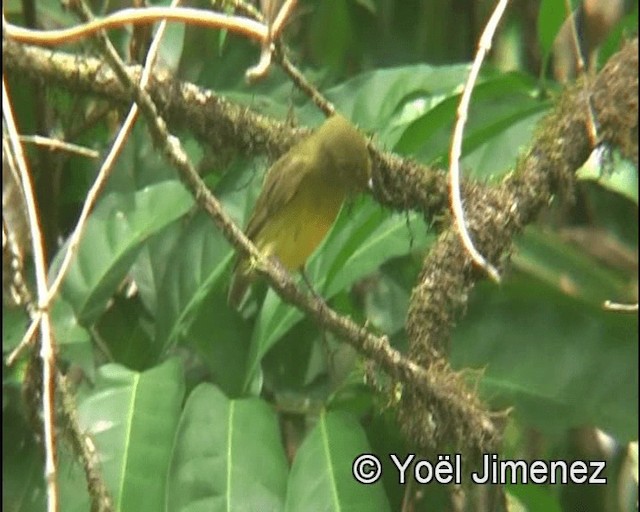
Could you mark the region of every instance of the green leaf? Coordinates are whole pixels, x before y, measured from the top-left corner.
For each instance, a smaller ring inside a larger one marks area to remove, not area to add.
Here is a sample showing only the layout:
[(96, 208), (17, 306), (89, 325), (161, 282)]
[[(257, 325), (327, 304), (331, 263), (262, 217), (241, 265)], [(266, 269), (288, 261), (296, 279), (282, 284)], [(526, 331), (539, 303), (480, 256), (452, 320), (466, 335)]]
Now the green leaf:
[(532, 278), (517, 277), (498, 288), (493, 285), (479, 285), (468, 307), (468, 313), (454, 333), (452, 360), (456, 367), (485, 368), (481, 383), (484, 393), (498, 406), (515, 406), (515, 413), (526, 423), (547, 432), (554, 432), (585, 425), (601, 428), (622, 442), (637, 438), (638, 420), (638, 329), (636, 316), (605, 311), (600, 307), (569, 297)]
[(2, 312), (2, 346), (3, 352), (9, 352), (19, 345), (29, 325), (30, 321), (29, 317), (23, 309), (19, 308), (15, 308), (3, 307)]
[(217, 387), (205, 383), (197, 387), (189, 396), (180, 421), (168, 476), (167, 512), (225, 511), (236, 510), (276, 512), (282, 511), (285, 495), (288, 469), (275, 414), (266, 403), (258, 399), (228, 400)]
[[(569, 14), (566, 9), (564, 0), (541, 0), (538, 18), (538, 24), (537, 28), (538, 34), (538, 39), (542, 50), (543, 62), (547, 62), (553, 46), (554, 41), (562, 25)], [(571, 0), (574, 7), (578, 3), (574, 0)]]
[[(175, 181), (175, 171), (153, 144), (145, 121), (142, 117), (134, 126), (129, 135), (120, 155), (116, 161), (105, 187), (103, 195), (108, 196), (113, 193), (128, 194), (142, 190), (147, 187), (165, 182)], [(90, 169), (86, 169), (85, 173), (90, 173)], [(105, 139), (110, 135), (104, 134)], [(186, 139), (183, 143), (191, 139)]]
[(93, 381), (95, 370), (95, 356), (89, 332), (80, 325), (71, 305), (63, 299), (60, 298), (54, 302), (51, 313), (51, 317), (55, 333), (56, 344), (59, 348), (61, 357), (68, 363), (74, 364), (81, 368), (85, 376)]
[(174, 223), (169, 225), (164, 229), (151, 237), (143, 246), (137, 258), (129, 272), (137, 287), (139, 297), (149, 312), (156, 317), (158, 300), (162, 299), (161, 286), (172, 254), (183, 230), (182, 223)]
[[(16, 407), (11, 407), (5, 402), (3, 406), (2, 424), (3, 450), (3, 510), (8, 510), (12, 512), (28, 512), (46, 510), (46, 492), (44, 486), (44, 479), (41, 450), (34, 440), (32, 429), (25, 421), (23, 412)], [(3, 401), (6, 393), (6, 387), (3, 393)]]
[[(403, 108), (409, 108), (409, 119), (404, 119), (404, 124), (432, 108), (462, 85), (468, 73), (469, 65), (440, 66), (418, 65), (397, 67), (388, 69), (380, 69), (364, 73), (328, 90), (326, 94), (329, 99), (338, 105), (341, 113), (358, 123), (363, 130), (376, 130), (376, 134), (384, 143), (389, 144), (387, 138), (379, 133), (384, 130), (393, 116), (402, 112)], [(310, 105), (302, 109), (301, 118), (307, 114), (309, 118), (315, 116), (319, 119), (316, 107)]]
[(184, 393), (182, 367), (178, 360), (172, 359), (144, 373), (132, 372), (119, 365), (109, 364), (99, 368), (95, 390), (79, 404), (78, 415), (81, 429), (91, 435), (95, 443), (100, 460), (103, 477), (112, 496), (115, 509), (120, 511), (153, 512), (164, 510), (165, 502), (166, 477)]
[(602, 150), (597, 149), (592, 154), (588, 161), (577, 171), (576, 175), (578, 179), (595, 181), (606, 189), (619, 194), (638, 205), (638, 170), (630, 161), (622, 159), (616, 154), (614, 154), (612, 163), (613, 169), (605, 169), (601, 162)]
[(359, 454), (372, 452), (365, 433), (359, 423), (350, 416), (343, 413), (322, 413), (318, 422), (298, 450), (292, 467), (288, 485), (285, 510), (295, 512), (303, 510), (326, 511), (385, 511), (391, 509), (381, 483), (364, 485), (357, 482), (352, 474), (352, 464)]
[(157, 345), (152, 338), (153, 331), (151, 323), (138, 296), (125, 297), (118, 293), (112, 300), (109, 308), (101, 317), (96, 325), (102, 343), (102, 347), (107, 349), (112, 362), (121, 364), (132, 370), (143, 371), (156, 364), (159, 360), (160, 352)]
[(557, 494), (553, 490), (551, 486), (525, 484), (507, 485), (507, 494), (518, 499), (526, 508), (524, 509), (529, 511), (542, 510), (546, 512), (562, 512), (562, 508), (559, 503)]
[(209, 216), (200, 211), (184, 228), (168, 260), (167, 268), (172, 270), (165, 273), (157, 299), (156, 336), (157, 340), (166, 347), (185, 339), (204, 302), (212, 292), (222, 294), (222, 285), (227, 282), (232, 255), (228, 244)]
[[(230, 397), (236, 397), (242, 395), (245, 391), (245, 375), (251, 335), (252, 323), (247, 321), (237, 312), (227, 305), (227, 299), (225, 291), (218, 288), (212, 291), (201, 304), (199, 309), (185, 334), (188, 345), (194, 348), (213, 376), (217, 385)], [(261, 387), (254, 382), (250, 389), (255, 389), (258, 394)]]
[(627, 296), (628, 280), (619, 273), (607, 268), (583, 251), (567, 243), (559, 234), (533, 227), (527, 228), (517, 243), (517, 250), (512, 258), (515, 267), (554, 288), (559, 292), (568, 294), (599, 308), (605, 300)]
[[(463, 144), (464, 165), (472, 167), (476, 176), (506, 170), (514, 164), (522, 148), (526, 146), (538, 118), (549, 106), (548, 102), (536, 98), (536, 84), (528, 76), (514, 72), (485, 79), (474, 87)], [(405, 129), (395, 145), (395, 151), (414, 156), (424, 162), (441, 161), (447, 162), (452, 131), (461, 94), (455, 94), (446, 98), (433, 108), (410, 123)], [(492, 154), (492, 159), (479, 159), (478, 155), (467, 161), (473, 151), (479, 149), (488, 144), (492, 144), (495, 151), (496, 140), (504, 139), (500, 145), (500, 152)], [(480, 161), (484, 162), (484, 170), (475, 168)]]
[[(103, 198), (89, 218), (75, 258), (70, 267), (62, 287), (62, 296), (72, 305), (81, 325), (91, 325), (106, 307), (107, 302), (127, 273), (136, 258), (143, 243), (151, 236), (188, 211), (193, 203), (192, 197), (178, 181), (168, 181), (147, 187), (135, 193), (113, 193)], [(66, 246), (57, 255), (52, 265), (52, 270), (59, 268)]]

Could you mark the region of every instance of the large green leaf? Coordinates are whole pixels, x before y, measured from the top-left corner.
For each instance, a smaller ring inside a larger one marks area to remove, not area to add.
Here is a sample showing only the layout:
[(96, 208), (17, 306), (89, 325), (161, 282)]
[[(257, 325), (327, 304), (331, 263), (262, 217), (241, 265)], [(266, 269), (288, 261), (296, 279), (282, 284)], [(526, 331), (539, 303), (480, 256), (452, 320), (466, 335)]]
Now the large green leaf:
[[(474, 87), (463, 145), (464, 164), (472, 167), (476, 175), (490, 175), (509, 169), (514, 163), (520, 152), (529, 140), (535, 124), (541, 113), (548, 109), (549, 103), (536, 98), (536, 83), (528, 76), (514, 72), (485, 79)], [(404, 130), (394, 146), (396, 151), (414, 156), (425, 162), (437, 160), (448, 161), (449, 146), (461, 94), (457, 93), (450, 95), (436, 106), (410, 123)], [(491, 151), (492, 159), (481, 158), (482, 152), (471, 158), (472, 152), (481, 150), (486, 144), (491, 144), (485, 151)], [(485, 162), (481, 169), (477, 169), (479, 162)], [(496, 138), (500, 143), (496, 153)]]
[(578, 298), (595, 306), (600, 306), (605, 300), (623, 298), (628, 292), (629, 282), (622, 274), (606, 267), (585, 252), (569, 244), (557, 233), (535, 227), (526, 228), (522, 237), (518, 240), (513, 259), (514, 266), (559, 291)]
[(481, 383), (486, 395), (501, 406), (514, 405), (516, 414), (527, 423), (549, 432), (555, 432), (577, 426), (590, 425), (603, 429), (622, 441), (636, 439), (638, 426), (638, 344), (637, 317), (606, 311), (585, 301), (567, 296), (534, 278), (514, 277), (498, 288), (493, 285), (482, 285), (474, 292), (467, 314), (454, 333), (452, 359), (457, 367), (485, 368)]
[[(568, 18), (569, 14), (566, 8), (566, 4), (565, 0), (542, 0), (540, 4), (537, 29), (539, 42), (542, 50), (543, 62), (546, 63), (550, 56), (554, 41), (564, 21)], [(578, 0), (571, 0), (570, 3), (574, 9), (578, 4)]]
[(232, 255), (228, 244), (209, 216), (200, 211), (184, 228), (168, 260), (167, 268), (171, 270), (165, 273), (157, 298), (156, 333), (158, 341), (166, 346), (185, 339), (189, 329), (208, 295), (215, 290), (221, 295), (222, 286), (226, 281)]
[(144, 373), (132, 372), (119, 365), (110, 364), (99, 368), (95, 389), (79, 404), (78, 413), (81, 429), (91, 435), (96, 446), (104, 479), (113, 498), (115, 509), (121, 511), (156, 512), (165, 508), (166, 477), (184, 393), (182, 366), (178, 360), (172, 359)]
[(131, 278), (135, 281), (140, 299), (151, 314), (156, 317), (158, 302), (162, 300), (161, 287), (174, 250), (183, 230), (183, 223), (173, 223), (149, 239), (143, 246), (137, 258), (130, 271)]
[[(448, 96), (463, 83), (469, 69), (468, 65), (432, 66), (422, 64), (385, 69), (380, 69), (364, 73), (331, 89), (326, 92), (327, 97), (336, 103), (343, 114), (355, 121), (365, 130), (384, 130), (392, 116), (402, 113), (403, 108), (410, 107), (413, 111), (410, 116), (414, 117), (431, 108)], [(382, 141), (387, 142), (385, 137), (381, 135)], [(309, 111), (314, 109), (309, 105)], [(308, 110), (304, 109), (303, 114)]]
[[(185, 226), (172, 248), (163, 258), (162, 265), (168, 270), (163, 273), (159, 286), (156, 311), (156, 335), (158, 340), (166, 346), (188, 340), (192, 337), (191, 328), (198, 322), (205, 316), (204, 322), (209, 325), (214, 321), (227, 330), (237, 323), (235, 312), (220, 298), (226, 294), (233, 254), (230, 246), (208, 215), (199, 211)], [(216, 193), (228, 214), (242, 225), (260, 188), (261, 180), (252, 162), (240, 161), (233, 165), (216, 185)], [(202, 341), (204, 332), (200, 329), (198, 344)], [(208, 337), (219, 330), (210, 328)], [(241, 336), (240, 330), (235, 336)]]
[(576, 175), (578, 179), (595, 181), (605, 188), (621, 195), (638, 205), (638, 170), (630, 161), (620, 158), (619, 155), (614, 153), (608, 165), (602, 163), (603, 157), (608, 158), (605, 151), (601, 148), (597, 148), (592, 154), (588, 161), (577, 171)]
[[(168, 181), (147, 187), (134, 193), (113, 193), (103, 198), (90, 216), (75, 258), (70, 267), (62, 287), (62, 295), (73, 307), (81, 324), (86, 325), (92, 324), (104, 309), (109, 299), (131, 267), (143, 243), (152, 235), (188, 211), (193, 203), (193, 199), (179, 181)], [(58, 269), (66, 246), (58, 255), (52, 265), (52, 269)]]
[(363, 486), (352, 476), (352, 466), (354, 461), (360, 454), (371, 453), (371, 448), (364, 431), (357, 421), (347, 414), (334, 412), (321, 414), (318, 422), (298, 450), (292, 467), (288, 485), (285, 511), (297, 512), (305, 510), (322, 511), (387, 511), (390, 507), (381, 482)]
[(185, 406), (178, 430), (168, 478), (167, 501), (167, 512), (268, 511), (278, 512), (282, 510), (285, 496), (288, 469), (275, 414), (266, 403), (256, 398), (237, 400), (230, 400), (217, 388), (209, 384), (201, 384), (190, 395)]
[[(34, 435), (18, 407), (10, 407), (5, 401), (3, 405), (2, 430), (3, 452), (3, 485), (2, 508), (11, 512), (28, 512), (45, 510), (46, 497), (41, 452), (38, 445), (34, 441)], [(6, 386), (3, 392), (3, 399), (6, 400)]]

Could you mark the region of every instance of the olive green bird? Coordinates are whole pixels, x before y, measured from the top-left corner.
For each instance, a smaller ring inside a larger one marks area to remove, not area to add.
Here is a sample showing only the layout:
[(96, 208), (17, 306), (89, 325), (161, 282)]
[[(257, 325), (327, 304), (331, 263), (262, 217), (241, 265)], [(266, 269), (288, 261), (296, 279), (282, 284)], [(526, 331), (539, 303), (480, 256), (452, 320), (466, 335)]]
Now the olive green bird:
[[(326, 120), (314, 133), (294, 146), (271, 166), (265, 177), (263, 186), (245, 231), (261, 253), (268, 257), (274, 257), (289, 271), (302, 270), (308, 258), (324, 238), (333, 224), (345, 199), (365, 189), (370, 179), (371, 164), (364, 138), (352, 124), (340, 115), (334, 115)], [(236, 262), (227, 302), (236, 308), (240, 306), (249, 287), (255, 278), (255, 268), (249, 258), (241, 257)]]

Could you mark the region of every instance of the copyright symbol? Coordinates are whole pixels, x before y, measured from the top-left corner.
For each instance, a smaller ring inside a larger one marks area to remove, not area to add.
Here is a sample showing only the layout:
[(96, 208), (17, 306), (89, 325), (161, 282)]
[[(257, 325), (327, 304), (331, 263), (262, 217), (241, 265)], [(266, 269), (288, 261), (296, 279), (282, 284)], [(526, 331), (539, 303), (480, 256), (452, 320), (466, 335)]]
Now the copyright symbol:
[(377, 457), (371, 454), (362, 454), (353, 461), (352, 468), (352, 474), (357, 481), (363, 484), (371, 484), (376, 482), (379, 478), (382, 471), (380, 462)]

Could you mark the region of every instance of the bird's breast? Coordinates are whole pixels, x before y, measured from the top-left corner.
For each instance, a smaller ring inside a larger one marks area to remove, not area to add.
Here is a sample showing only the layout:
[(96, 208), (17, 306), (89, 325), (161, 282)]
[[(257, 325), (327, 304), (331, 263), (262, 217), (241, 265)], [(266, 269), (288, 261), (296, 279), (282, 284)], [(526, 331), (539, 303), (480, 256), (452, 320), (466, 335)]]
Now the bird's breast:
[(345, 192), (336, 187), (323, 185), (315, 188), (312, 183), (301, 188), (286, 205), (276, 212), (266, 224), (257, 239), (265, 243), (258, 243), (258, 248), (269, 255), (275, 255), (288, 270), (296, 270), (302, 268), (308, 258), (322, 241), (332, 226), (336, 218), (345, 197)]

